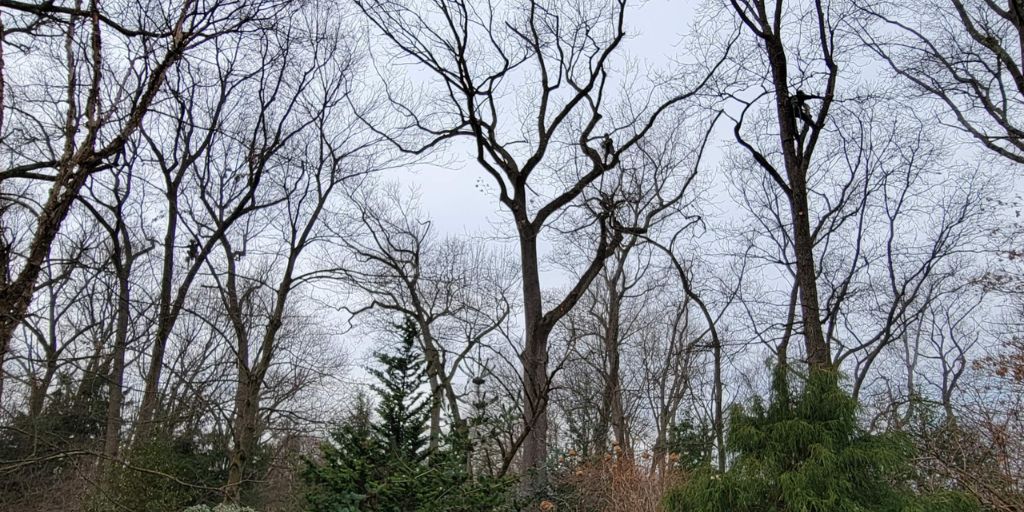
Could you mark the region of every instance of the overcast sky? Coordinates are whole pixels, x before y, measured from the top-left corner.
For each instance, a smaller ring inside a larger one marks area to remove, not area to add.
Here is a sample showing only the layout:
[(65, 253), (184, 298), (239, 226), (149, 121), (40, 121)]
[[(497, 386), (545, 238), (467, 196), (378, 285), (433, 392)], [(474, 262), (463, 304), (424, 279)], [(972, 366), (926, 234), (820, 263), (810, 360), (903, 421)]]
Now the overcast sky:
[[(389, 173), (388, 178), (417, 188), (421, 194), (421, 202), (440, 232), (464, 235), (493, 234), (495, 225), (511, 221), (510, 217), (500, 210), (493, 187), (480, 189), (478, 179), (490, 185), (490, 180), (473, 161), (472, 148), (466, 144), (454, 144), (449, 146), (439, 160), (447, 162), (444, 166), (418, 166), (413, 170), (396, 170)], [(689, 30), (693, 17), (693, 3), (676, 0), (652, 0), (634, 6), (627, 15), (626, 24), (631, 36), (620, 50), (619, 55), (633, 57), (653, 71), (661, 69), (680, 53), (683, 37)]]

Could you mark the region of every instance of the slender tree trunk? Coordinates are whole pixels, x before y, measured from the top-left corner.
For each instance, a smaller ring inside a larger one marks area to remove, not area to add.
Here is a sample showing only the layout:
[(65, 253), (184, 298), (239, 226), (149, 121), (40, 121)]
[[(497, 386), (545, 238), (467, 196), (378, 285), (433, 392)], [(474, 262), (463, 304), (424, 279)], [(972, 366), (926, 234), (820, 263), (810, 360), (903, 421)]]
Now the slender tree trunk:
[(236, 381), (233, 416), (230, 425), (232, 444), (229, 456), (228, 476), (224, 490), (225, 502), (240, 504), (242, 483), (246, 466), (251, 454), (251, 447), (255, 442), (255, 419), (258, 412), (259, 385), (251, 362), (251, 351), (250, 332), (245, 320), (243, 311), (245, 299), (241, 298), (237, 287), (236, 270), (233, 248), (224, 239), (222, 243), (227, 262), (225, 286), (222, 290), (223, 303), (235, 334), (236, 352)]
[(159, 386), (161, 378), (166, 347), (170, 334), (170, 326), (172, 322), (169, 317), (161, 316), (153, 341), (149, 364), (144, 381), (144, 390), (138, 416), (138, 428), (142, 438), (151, 431), (152, 425), (157, 420), (156, 416), (159, 405)]
[(430, 403), (430, 412), (429, 431), (428, 452), (432, 455), (436, 453), (440, 445), (441, 429), (441, 422), (443, 399), (441, 385), (438, 381), (438, 377), (435, 373), (434, 375), (428, 375), (428, 382), (431, 390)]
[(536, 234), (530, 229), (520, 226), (519, 237), (522, 267), (525, 331), (524, 349), (521, 355), (523, 367), (523, 392), (524, 428), (527, 429), (522, 446), (521, 471), (521, 489), (528, 495), (535, 495), (543, 491), (547, 485), (546, 467), (548, 422), (547, 412), (548, 384), (547, 365), (548, 361), (547, 344), (548, 333), (543, 324), (542, 303), (536, 240)]
[(652, 449), (652, 463), (649, 472), (650, 475), (664, 475), (666, 470), (667, 446), (667, 432), (668, 428), (667, 413), (663, 412), (662, 416), (658, 418), (657, 430), (656, 435)]
[(456, 434), (459, 441), (467, 443), (464, 447), (462, 454), (468, 474), (472, 477), (473, 473), (472, 455), (473, 445), (469, 442), (470, 436), (469, 425), (462, 417), (459, 407), (459, 401), (451, 381), (451, 376), (442, 378), (442, 391), (445, 395), (449, 404), (451, 427)]
[(418, 319), (421, 340), (423, 344), (427, 377), (431, 392), (430, 397), (430, 411), (428, 452), (432, 454), (436, 452), (440, 444), (441, 430), (441, 422), (444, 394), (443, 386), (444, 376), (444, 371), (441, 364), (439, 352), (429, 325), (423, 318)]
[(720, 472), (724, 472), (726, 468), (726, 461), (724, 415), (724, 387), (722, 371), (722, 345), (721, 340), (716, 334), (713, 338), (713, 360), (714, 365), (713, 372), (714, 414), (713, 423), (717, 456), (717, 468)]
[(605, 393), (608, 398), (608, 407), (609, 421), (611, 425), (615, 444), (626, 454), (630, 453), (627, 424), (624, 409), (621, 381), (620, 334), (621, 299), (617, 287), (617, 279), (607, 279), (606, 286), (608, 297), (608, 309), (607, 322), (604, 343), (609, 365), (607, 378), (605, 384)]
[(784, 373), (788, 372), (789, 357), (788, 352), (789, 344), (794, 330), (796, 319), (796, 311), (799, 300), (799, 282), (794, 282), (791, 292), (787, 318), (781, 340), (777, 348), (777, 363), (780, 370)]
[(131, 270), (131, 256), (124, 257), (124, 263), (119, 266), (117, 274), (118, 283), (117, 314), (115, 332), (115, 340), (112, 357), (112, 364), (108, 379), (109, 385), (104, 444), (104, 454), (109, 460), (118, 456), (122, 420), (121, 416), (124, 396), (123, 386), (125, 367), (125, 357), (130, 316), (130, 287), (129, 278)]
[(30, 394), (29, 403), (29, 418), (36, 418), (41, 414), (45, 404), (45, 399), (51, 383), (56, 372), (57, 366), (56, 356), (48, 354), (44, 374), (40, 379), (34, 380)]
[(158, 309), (157, 328), (153, 338), (149, 364), (144, 381), (143, 395), (139, 410), (137, 424), (138, 435), (136, 439), (142, 441), (148, 435), (151, 423), (154, 419), (159, 400), (158, 389), (161, 376), (164, 356), (171, 328), (174, 323), (172, 303), (172, 297), (174, 281), (175, 246), (177, 234), (179, 182), (166, 175), (165, 182), (167, 186), (166, 197), (168, 202), (167, 223), (163, 245), (163, 257)]
[(454, 430), (463, 434), (468, 434), (468, 426), (463, 418), (459, 409), (459, 405), (458, 398), (453, 387), (450, 378), (442, 381), (442, 388), (447, 397), (450, 409), (450, 418)]

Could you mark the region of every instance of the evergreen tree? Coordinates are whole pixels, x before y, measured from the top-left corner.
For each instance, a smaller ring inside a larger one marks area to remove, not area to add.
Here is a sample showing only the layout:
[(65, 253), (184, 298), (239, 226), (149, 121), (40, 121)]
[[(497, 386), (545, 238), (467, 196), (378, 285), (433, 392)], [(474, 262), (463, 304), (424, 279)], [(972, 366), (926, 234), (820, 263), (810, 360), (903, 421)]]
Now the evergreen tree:
[(426, 382), (423, 360), (416, 350), (416, 325), (408, 320), (401, 326), (402, 340), (393, 351), (375, 354), (380, 367), (369, 371), (379, 382), (372, 387), (378, 398), (375, 422), (371, 417), (369, 401), (361, 396), (350, 419), (331, 432), (331, 441), (322, 445), (320, 461), (308, 461), (303, 477), (310, 487), (306, 497), (313, 512), (345, 512), (368, 511), (394, 512), (433, 511), (494, 511), (501, 503), (508, 484), (501, 480), (471, 478), (466, 463), (466, 441), (451, 433), (436, 453), (427, 453), (428, 401), (422, 391)]
[(427, 455), (425, 448), (427, 442), (428, 404), (421, 389), (427, 384), (423, 361), (416, 349), (417, 330), (414, 322), (408, 318), (401, 327), (402, 337), (394, 353), (380, 352), (375, 356), (381, 368), (369, 371), (379, 382), (372, 387), (380, 399), (376, 410), (379, 421), (371, 426), (382, 454), (378, 461), (378, 469), (383, 471), (387, 484), (376, 487), (374, 495), (380, 510), (417, 510), (420, 506), (423, 482), (420, 478)]
[(693, 423), (684, 420), (672, 426), (669, 431), (668, 452), (677, 454), (678, 459), (675, 465), (687, 471), (693, 471), (711, 466), (714, 435), (710, 427), (703, 423)]
[(62, 372), (56, 375), (56, 389), (46, 397), (45, 406), (35, 415), (17, 414), (0, 425), (0, 468), (6, 461), (22, 461), (35, 459), (39, 461), (25, 466), (18, 471), (5, 473), (0, 480), (0, 503), (16, 508), (44, 498), (66, 477), (65, 472), (76, 459), (60, 455), (77, 450), (93, 450), (101, 442), (105, 415), (106, 398), (101, 385), (97, 385), (98, 378), (88, 374), (82, 382), (76, 382), (70, 374)]
[(720, 474), (709, 468), (696, 474), (687, 484), (668, 493), (665, 500), (666, 511), (707, 512), (719, 511), (744, 512), (798, 511), (803, 512), (888, 512), (935, 511), (964, 512), (978, 509), (972, 500), (958, 493), (918, 495), (912, 487), (911, 445), (900, 435), (872, 435), (860, 430), (855, 419), (856, 405), (853, 399), (841, 390), (835, 373), (813, 370), (801, 395), (795, 398), (780, 369), (776, 375), (771, 402), (767, 408), (757, 399), (748, 409), (736, 408), (731, 415), (728, 448), (733, 461), (727, 471)]
[(371, 423), (371, 406), (367, 397), (361, 393), (356, 396), (356, 404), (352, 414), (345, 422), (330, 432), (330, 441), (321, 446), (322, 455), (319, 463), (308, 462), (303, 477), (314, 489), (306, 495), (312, 511), (347, 512), (361, 510), (360, 505), (365, 503), (370, 510), (375, 500), (375, 484), (386, 476), (379, 465), (384, 455)]
[(369, 371), (379, 381), (372, 388), (380, 398), (376, 411), (380, 421), (372, 427), (384, 444), (383, 448), (389, 461), (404, 463), (419, 463), (427, 457), (424, 448), (427, 443), (428, 403), (422, 390), (426, 383), (423, 360), (417, 352), (415, 343), (418, 335), (415, 323), (407, 318), (401, 328), (403, 336), (395, 353), (379, 352), (375, 357), (382, 368)]

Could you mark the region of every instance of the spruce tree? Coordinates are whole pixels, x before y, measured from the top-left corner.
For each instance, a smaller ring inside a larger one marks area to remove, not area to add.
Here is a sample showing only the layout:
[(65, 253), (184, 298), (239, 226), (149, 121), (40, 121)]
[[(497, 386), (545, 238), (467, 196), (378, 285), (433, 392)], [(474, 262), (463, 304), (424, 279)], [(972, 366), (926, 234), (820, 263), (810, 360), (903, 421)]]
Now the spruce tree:
[(303, 477), (309, 486), (307, 501), (312, 512), (339, 512), (488, 511), (497, 509), (508, 486), (504, 480), (484, 478), (473, 480), (466, 467), (466, 440), (454, 433), (444, 437), (446, 441), (436, 453), (427, 453), (428, 408), (429, 402), (423, 391), (426, 381), (423, 360), (416, 348), (417, 331), (413, 322), (408, 320), (400, 327), (402, 339), (390, 352), (380, 352), (374, 355), (380, 367), (369, 370), (378, 382), (371, 387), (377, 396), (376, 418), (372, 420), (368, 400), (360, 399), (352, 416), (331, 433), (331, 441), (322, 445), (320, 461), (308, 461)]
[(330, 432), (330, 442), (323, 443), (321, 462), (315, 463), (308, 461), (302, 478), (311, 485), (311, 491), (306, 495), (311, 511), (353, 512), (372, 508), (375, 501), (376, 483), (386, 476), (379, 463), (383, 455), (382, 446), (375, 436), (371, 421), (372, 409), (367, 397), (361, 393), (357, 395), (353, 412), (346, 421)]
[(420, 476), (425, 473), (423, 466), (428, 454), (424, 448), (427, 443), (428, 402), (421, 390), (426, 384), (423, 360), (417, 352), (416, 341), (418, 334), (415, 324), (411, 319), (407, 319), (401, 327), (402, 338), (392, 353), (380, 352), (375, 355), (380, 367), (369, 371), (379, 382), (371, 388), (378, 394), (379, 402), (376, 410), (379, 420), (371, 426), (380, 445), (382, 456), (376, 463), (386, 476), (375, 489), (378, 510), (395, 511), (409, 511), (422, 509), (424, 480)]
[(376, 411), (380, 421), (373, 427), (380, 440), (384, 443), (383, 449), (389, 461), (405, 464), (415, 464), (424, 460), (427, 455), (424, 449), (427, 443), (428, 401), (424, 397), (423, 388), (426, 384), (423, 359), (419, 355), (415, 344), (418, 334), (415, 324), (410, 318), (401, 326), (402, 338), (395, 353), (379, 352), (375, 356), (381, 368), (370, 369), (370, 373), (379, 381), (372, 388), (380, 398)]

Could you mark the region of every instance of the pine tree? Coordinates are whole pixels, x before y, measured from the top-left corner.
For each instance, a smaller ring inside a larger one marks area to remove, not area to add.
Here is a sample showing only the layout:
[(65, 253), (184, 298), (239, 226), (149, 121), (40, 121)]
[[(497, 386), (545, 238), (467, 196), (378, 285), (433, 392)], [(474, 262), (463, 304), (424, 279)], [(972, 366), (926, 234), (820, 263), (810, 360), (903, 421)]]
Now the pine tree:
[(379, 352), (375, 357), (382, 368), (369, 370), (379, 383), (371, 387), (380, 398), (376, 410), (379, 421), (371, 425), (383, 456), (376, 462), (386, 477), (375, 490), (377, 505), (380, 510), (394, 511), (417, 510), (421, 508), (423, 481), (418, 478), (424, 471), (423, 466), (428, 454), (424, 448), (427, 443), (428, 402), (421, 390), (426, 384), (423, 360), (417, 352), (416, 341), (418, 334), (415, 324), (410, 318), (401, 327), (402, 339), (393, 353)]

